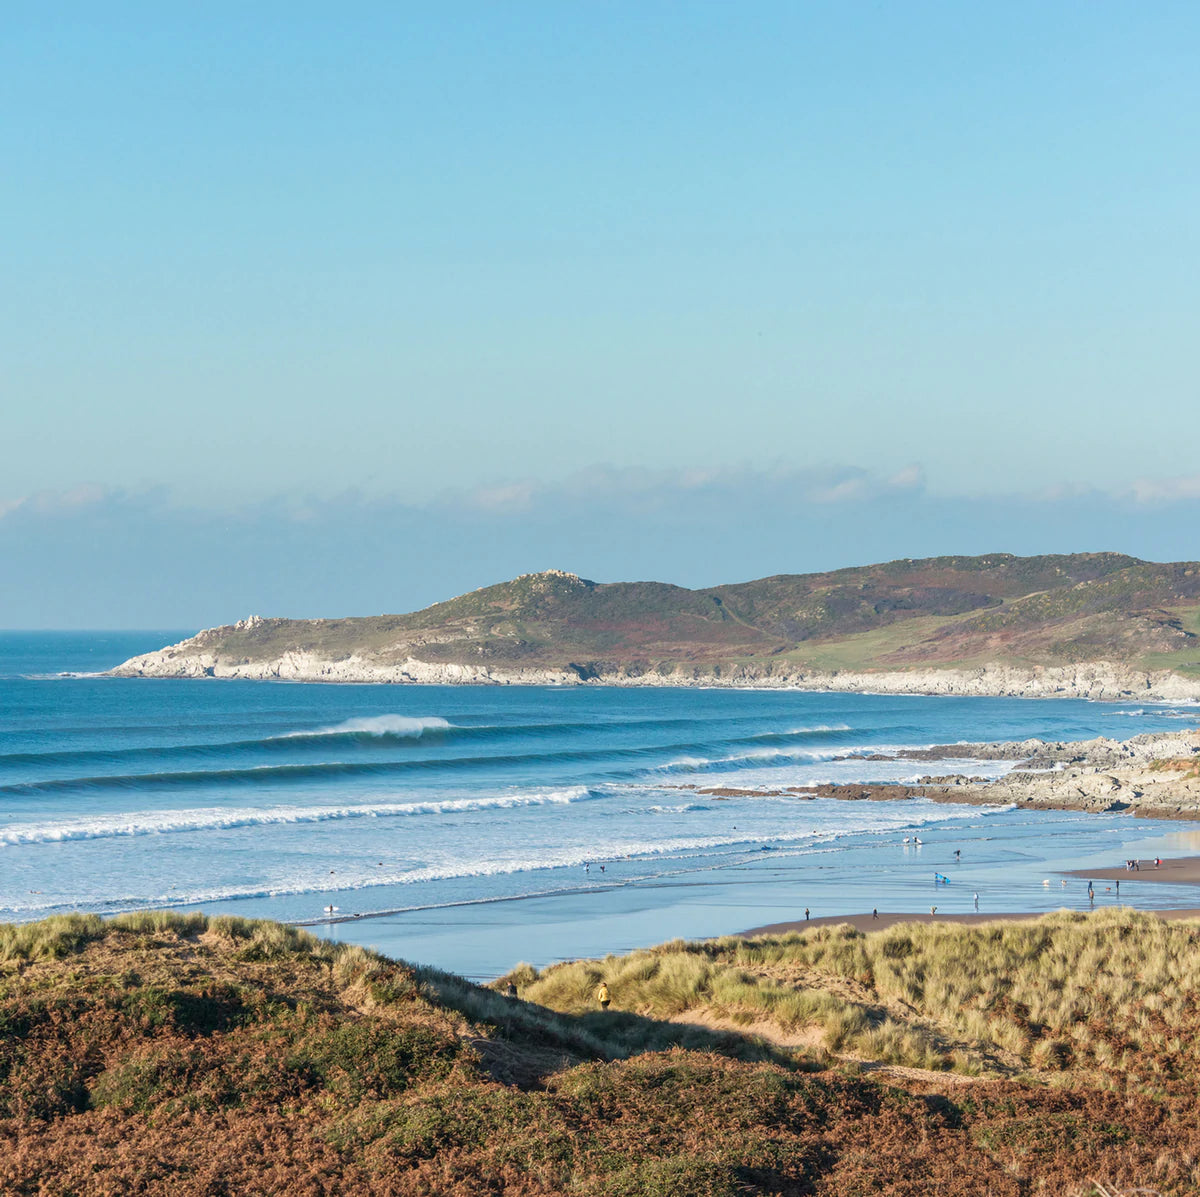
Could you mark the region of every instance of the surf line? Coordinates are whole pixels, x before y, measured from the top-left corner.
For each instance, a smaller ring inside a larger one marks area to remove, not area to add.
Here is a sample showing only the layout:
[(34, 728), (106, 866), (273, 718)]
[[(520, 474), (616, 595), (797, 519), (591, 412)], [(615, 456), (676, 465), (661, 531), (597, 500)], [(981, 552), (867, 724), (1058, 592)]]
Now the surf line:
[[(602, 893), (637, 886), (652, 888), (659, 882), (668, 878), (706, 872), (715, 872), (744, 863), (757, 858), (757, 851), (740, 850), (729, 854), (732, 859), (717, 861), (711, 863), (624, 878), (605, 876), (604, 883), (587, 885), (583, 890), (575, 887), (561, 887), (512, 895), (496, 895), (470, 899), (405, 906), (364, 912), (344, 913), (317, 918), (282, 920), (286, 925), (301, 927), (324, 926), (411, 913), (573, 895), (581, 892)], [(319, 892), (353, 893), (359, 891), (332, 890)]]

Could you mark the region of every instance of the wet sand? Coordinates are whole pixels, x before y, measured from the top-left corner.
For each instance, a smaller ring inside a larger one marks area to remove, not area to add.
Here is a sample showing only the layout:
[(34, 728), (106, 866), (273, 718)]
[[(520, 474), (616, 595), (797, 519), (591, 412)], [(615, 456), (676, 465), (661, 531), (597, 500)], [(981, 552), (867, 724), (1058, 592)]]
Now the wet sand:
[(1134, 883), (1142, 881), (1167, 882), (1200, 885), (1200, 856), (1170, 859), (1162, 859), (1161, 867), (1155, 868), (1153, 859), (1139, 859), (1139, 870), (1129, 870), (1119, 864), (1112, 868), (1070, 871), (1064, 875), (1088, 879)]
[[(914, 912), (879, 911), (877, 918), (869, 912), (852, 915), (822, 916), (764, 925), (737, 933), (742, 936), (775, 935), (822, 926), (848, 924), (862, 931), (881, 930), (901, 923), (918, 922), (951, 922), (971, 925), (1002, 921), (1034, 921), (1044, 915), (1012, 912), (931, 913), (927, 910)], [(1139, 861), (1140, 870), (1129, 870), (1122, 866), (1104, 869), (1069, 871), (1059, 875), (1100, 881), (1121, 882), (1153, 881), (1200, 885), (1200, 857), (1162, 859), (1159, 867), (1155, 867), (1153, 858)], [(1178, 908), (1147, 911), (1163, 919), (1200, 919), (1200, 908)], [(1108, 898), (1093, 909), (1110, 909), (1114, 903)], [(1106, 886), (1105, 893), (1113, 893), (1112, 886)]]
[[(804, 920), (775, 923), (750, 929), (737, 934), (744, 937), (763, 935), (780, 935), (794, 931), (802, 931), (816, 927), (848, 924), (863, 932), (885, 929), (901, 923), (953, 923), (970, 925), (1018, 921), (1032, 922), (1046, 916), (1042, 914), (1018, 913), (993, 913), (937, 914), (932, 917), (927, 909), (923, 912), (880, 912), (876, 919), (870, 913), (851, 915), (816, 917)], [(1167, 920), (1200, 920), (1200, 908), (1165, 909), (1145, 912)], [(1096, 909), (1112, 909), (1112, 904), (1106, 903)]]

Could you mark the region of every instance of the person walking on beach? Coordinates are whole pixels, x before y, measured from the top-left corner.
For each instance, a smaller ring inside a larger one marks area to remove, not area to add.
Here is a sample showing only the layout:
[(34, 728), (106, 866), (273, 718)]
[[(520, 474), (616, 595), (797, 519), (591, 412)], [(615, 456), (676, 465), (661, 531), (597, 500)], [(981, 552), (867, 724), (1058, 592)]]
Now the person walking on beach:
[(596, 998), (601, 1008), (606, 1011), (609, 1007), (611, 1001), (611, 997), (609, 989), (606, 983), (602, 981), (599, 986), (596, 992)]
[(877, 920), (878, 918), (878, 912), (877, 908), (873, 908), (872, 915), (872, 919)]
[(1120, 883), (1118, 878), (1115, 883), (1117, 896), (1119, 896), (1119, 887)]
[(973, 895), (974, 909), (978, 912), (979, 904), (979, 895), (977, 891)]
[(931, 917), (935, 916), (937, 907), (935, 905), (930, 907), (930, 911)]
[(808, 921), (810, 917), (810, 911), (808, 907), (806, 907), (804, 913), (805, 920)]

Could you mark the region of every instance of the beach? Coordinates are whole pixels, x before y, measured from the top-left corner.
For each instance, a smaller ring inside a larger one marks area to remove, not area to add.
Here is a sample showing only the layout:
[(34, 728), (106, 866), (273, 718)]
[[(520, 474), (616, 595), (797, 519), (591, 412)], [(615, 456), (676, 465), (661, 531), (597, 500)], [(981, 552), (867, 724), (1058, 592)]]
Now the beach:
[[(979, 912), (941, 911), (931, 914), (929, 910), (900, 912), (884, 910), (846, 915), (819, 915), (815, 917), (771, 923), (740, 932), (741, 936), (780, 935), (824, 926), (849, 925), (862, 932), (883, 930), (899, 924), (917, 922), (927, 923), (946, 922), (967, 925), (978, 925), (997, 922), (1028, 921), (1042, 916), (1023, 912)], [(1104, 882), (1137, 882), (1141, 880), (1200, 886), (1200, 857), (1190, 856), (1170, 859), (1163, 858), (1156, 869), (1153, 859), (1140, 861), (1141, 870), (1129, 870), (1124, 867), (1066, 871), (1065, 876)], [(1157, 917), (1169, 920), (1200, 920), (1200, 906), (1148, 910)], [(1097, 908), (1104, 909), (1123, 904), (1105, 900)], [(1110, 884), (1104, 892), (1109, 895), (1115, 892)]]
[(1162, 858), (1160, 867), (1155, 867), (1154, 859), (1138, 859), (1139, 868), (1133, 871), (1121, 865), (1109, 868), (1069, 871), (1066, 876), (1086, 878), (1099, 881), (1128, 883), (1135, 886), (1145, 882), (1158, 882), (1195, 885), (1200, 884), (1200, 856), (1170, 859)]

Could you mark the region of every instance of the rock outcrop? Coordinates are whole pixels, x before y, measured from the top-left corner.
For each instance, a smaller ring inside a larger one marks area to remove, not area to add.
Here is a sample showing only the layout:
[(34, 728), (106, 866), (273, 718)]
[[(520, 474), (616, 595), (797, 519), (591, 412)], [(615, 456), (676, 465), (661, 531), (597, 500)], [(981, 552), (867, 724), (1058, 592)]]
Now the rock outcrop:
[(890, 760), (1012, 760), (1017, 768), (993, 781), (962, 774), (925, 775), (906, 785), (826, 785), (815, 787), (790, 787), (786, 792), (800, 796), (835, 797), (847, 800), (925, 798), (941, 802), (1103, 812), (1126, 811), (1149, 818), (1200, 818), (1200, 730), (1175, 733), (1147, 733), (1122, 742), (1105, 738), (1076, 742), (1027, 741), (945, 745), (899, 752)]

